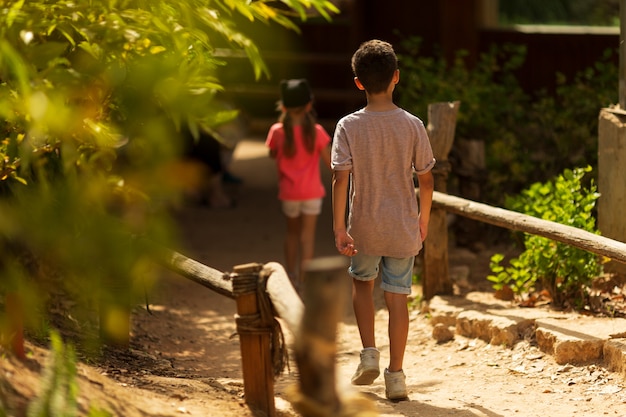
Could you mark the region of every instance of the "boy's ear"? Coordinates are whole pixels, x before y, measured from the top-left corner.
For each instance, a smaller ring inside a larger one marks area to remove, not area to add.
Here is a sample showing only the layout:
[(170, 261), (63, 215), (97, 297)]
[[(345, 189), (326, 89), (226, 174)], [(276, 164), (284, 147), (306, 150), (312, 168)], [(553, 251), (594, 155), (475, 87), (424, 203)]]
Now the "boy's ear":
[(395, 85), (396, 84), (399, 82), (400, 77), (400, 73), (399, 69), (396, 69), (394, 73), (393, 80)]
[(359, 77), (354, 77), (354, 82), (358, 89), (361, 90), (365, 90), (365, 88), (362, 84), (358, 78)]

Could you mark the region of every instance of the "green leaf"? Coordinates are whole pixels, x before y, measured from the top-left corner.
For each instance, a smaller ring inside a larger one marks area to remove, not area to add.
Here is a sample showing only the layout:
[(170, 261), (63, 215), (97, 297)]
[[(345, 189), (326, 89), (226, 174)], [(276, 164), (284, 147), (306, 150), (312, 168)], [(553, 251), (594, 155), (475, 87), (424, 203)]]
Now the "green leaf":
[(100, 60), (103, 56), (103, 51), (99, 45), (98, 44), (90, 43), (86, 41), (84, 41), (79, 43), (78, 47), (88, 53), (94, 58), (98, 60)]
[(13, 2), (10, 7), (7, 14), (6, 21), (7, 27), (12, 27), (12, 26), (19, 15), (24, 4), (24, 0), (20, 0)]

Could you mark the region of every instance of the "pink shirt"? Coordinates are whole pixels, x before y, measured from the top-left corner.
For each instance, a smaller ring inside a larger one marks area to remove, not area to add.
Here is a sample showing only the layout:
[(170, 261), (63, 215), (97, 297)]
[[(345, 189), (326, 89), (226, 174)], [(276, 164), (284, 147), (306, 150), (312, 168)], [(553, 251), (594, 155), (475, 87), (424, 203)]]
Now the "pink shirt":
[(295, 155), (290, 158), (286, 157), (283, 152), (283, 145), (285, 138), (282, 123), (276, 123), (271, 126), (266, 139), (266, 146), (275, 151), (276, 155), (275, 159), (279, 176), (279, 192), (278, 199), (283, 200), (306, 200), (324, 197), (326, 192), (321, 180), (320, 165), (320, 156), (323, 149), (328, 146), (331, 140), (328, 134), (320, 124), (315, 125), (315, 144), (313, 153), (309, 153), (305, 147), (301, 126), (294, 126)]

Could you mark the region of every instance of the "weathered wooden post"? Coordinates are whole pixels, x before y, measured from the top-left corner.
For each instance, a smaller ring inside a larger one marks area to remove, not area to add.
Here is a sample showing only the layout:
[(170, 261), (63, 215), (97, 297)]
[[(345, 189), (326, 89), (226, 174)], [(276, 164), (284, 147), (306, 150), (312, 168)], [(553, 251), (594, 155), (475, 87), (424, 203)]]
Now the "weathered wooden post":
[[(602, 235), (626, 243), (626, 224), (624, 220), (624, 208), (626, 204), (626, 178), (623, 174), (623, 170), (626, 165), (626, 112), (618, 109), (601, 109), (599, 120), (598, 155), (598, 189), (600, 196), (598, 203), (598, 227)], [(626, 273), (626, 266), (622, 264), (611, 262), (604, 267), (609, 271)]]
[[(448, 229), (445, 209), (433, 207), (431, 211), (428, 236), (424, 243), (424, 258), (423, 297), (426, 301), (438, 294), (452, 294), (453, 290), (448, 269)], [(448, 158), (454, 140), (457, 116), (460, 105), (459, 101), (445, 103), (435, 103), (428, 106), (428, 123), (427, 128), (433, 152), (437, 162), (433, 170), (435, 185), (435, 190), (443, 193), (447, 192), (447, 180), (450, 169)]]
[(619, 84), (617, 89), (619, 97), (619, 105), (622, 110), (626, 110), (626, 43), (623, 42), (626, 40), (626, 0), (620, 0), (619, 5), (619, 78)]
[[(482, 189), (485, 183), (486, 173), (485, 141), (478, 139), (470, 139), (456, 138), (454, 145), (457, 156), (452, 171), (457, 179), (459, 196), (470, 200), (477, 201), (481, 200)], [(456, 244), (474, 249), (479, 249), (482, 244), (480, 237), (482, 236), (484, 225), (471, 219), (464, 217), (457, 217), (455, 220), (454, 235)]]
[(299, 386), (292, 389), (289, 394), (294, 408), (304, 417), (327, 417), (350, 416), (368, 417), (378, 415), (373, 404), (365, 398), (356, 396), (351, 398), (338, 394), (335, 380), (336, 370), (336, 335), (339, 321), (345, 312), (345, 307), (349, 298), (350, 282), (347, 275), (347, 257), (318, 258), (310, 262), (306, 270), (306, 285), (304, 293), (304, 314), (295, 339), (294, 348), (296, 362), (300, 373)]
[(257, 295), (260, 279), (261, 264), (252, 263), (234, 267), (231, 277), (233, 290), (237, 306), (237, 331), (239, 336), (241, 353), (244, 384), (244, 394), (246, 403), (253, 412), (260, 413), (268, 417), (274, 417), (276, 413), (274, 401), (274, 388), (271, 346), (271, 324), (263, 316)]
[[(601, 196), (598, 201), (598, 227), (603, 236), (626, 243), (626, 224), (623, 220), (624, 218), (623, 211), (626, 204), (626, 177), (623, 173), (623, 168), (626, 164), (626, 0), (620, 0), (620, 13), (619, 78), (618, 83), (619, 105), (615, 108), (601, 109), (599, 117), (598, 140), (598, 190)], [(626, 273), (626, 265), (611, 262), (604, 268), (610, 271)]]

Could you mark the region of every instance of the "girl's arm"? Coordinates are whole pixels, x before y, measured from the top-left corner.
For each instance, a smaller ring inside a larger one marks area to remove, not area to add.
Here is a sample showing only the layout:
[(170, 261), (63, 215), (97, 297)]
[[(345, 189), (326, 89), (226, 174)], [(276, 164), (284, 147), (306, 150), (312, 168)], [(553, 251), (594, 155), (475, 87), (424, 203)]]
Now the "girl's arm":
[(331, 146), (330, 144), (323, 148), (320, 155), (325, 165), (328, 169), (332, 171), (331, 164)]

